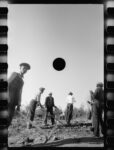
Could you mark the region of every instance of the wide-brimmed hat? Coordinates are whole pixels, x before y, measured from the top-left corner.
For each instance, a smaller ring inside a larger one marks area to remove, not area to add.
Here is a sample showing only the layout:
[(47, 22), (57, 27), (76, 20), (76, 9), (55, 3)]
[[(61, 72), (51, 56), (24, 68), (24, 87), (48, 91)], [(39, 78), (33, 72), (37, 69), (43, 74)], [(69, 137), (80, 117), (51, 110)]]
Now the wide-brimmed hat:
[(22, 63), (21, 62), (20, 67), (22, 66), (26, 66), (29, 71), (31, 67), (30, 66), (28, 63)]
[(103, 83), (102, 82), (98, 82), (96, 86), (99, 87), (103, 87)]

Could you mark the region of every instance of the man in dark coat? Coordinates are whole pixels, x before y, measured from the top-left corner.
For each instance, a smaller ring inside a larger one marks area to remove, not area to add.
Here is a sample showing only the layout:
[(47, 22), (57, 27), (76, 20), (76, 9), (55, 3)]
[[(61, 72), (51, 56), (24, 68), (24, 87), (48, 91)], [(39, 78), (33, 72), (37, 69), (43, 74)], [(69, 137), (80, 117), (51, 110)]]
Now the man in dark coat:
[(99, 129), (99, 125), (101, 125), (101, 131), (103, 135), (104, 129), (104, 125), (102, 115), (104, 103), (104, 94), (103, 85), (101, 82), (97, 84), (97, 87), (94, 94), (94, 98), (93, 109), (93, 128), (94, 132), (93, 130), (94, 136), (99, 137), (100, 135)]
[(30, 65), (26, 63), (21, 63), (20, 66), (20, 71), (19, 73), (15, 72), (14, 71), (8, 80), (8, 107), (9, 117), (8, 126), (10, 125), (14, 115), (15, 109), (16, 105), (17, 106), (17, 110), (20, 111), (21, 101), (22, 90), (24, 83), (23, 78), (25, 73), (30, 69)]
[[(46, 88), (41, 87), (40, 89), (39, 87), (39, 91), (35, 98), (30, 101), (28, 113), (28, 119), (31, 121), (35, 120), (34, 119), (36, 107), (39, 106), (42, 108), (44, 107), (42, 106), (40, 100), (41, 102), (41, 96), (43, 93), (45, 89)], [(29, 130), (32, 126), (32, 125), (29, 121), (27, 124), (27, 128), (29, 128)]]
[(48, 113), (52, 114), (51, 115), (51, 121), (53, 126), (55, 122), (54, 112), (53, 114), (53, 107), (57, 108), (54, 103), (54, 98), (52, 97), (52, 93), (49, 93), (49, 97), (48, 95), (45, 100), (46, 114), (44, 122), (46, 126), (47, 125), (47, 121)]

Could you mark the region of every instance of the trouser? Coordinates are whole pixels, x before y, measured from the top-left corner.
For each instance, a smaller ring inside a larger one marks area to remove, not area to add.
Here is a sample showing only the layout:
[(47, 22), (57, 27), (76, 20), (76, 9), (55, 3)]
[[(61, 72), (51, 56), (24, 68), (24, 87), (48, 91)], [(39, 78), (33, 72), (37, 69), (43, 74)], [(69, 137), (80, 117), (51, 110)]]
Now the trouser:
[(98, 103), (100, 102), (96, 100), (93, 105), (93, 124), (94, 132), (93, 132), (95, 136), (99, 136), (100, 132), (99, 129), (100, 124), (101, 126), (101, 131), (103, 134), (104, 130), (104, 125), (102, 117), (102, 107), (100, 103)]
[(55, 116), (54, 118), (53, 108), (47, 108), (45, 118), (44, 123), (47, 124), (48, 113), (52, 114), (51, 115), (51, 118), (52, 126), (55, 122)]
[(87, 115), (88, 120), (91, 120), (92, 116), (92, 111), (90, 109), (88, 112), (88, 117)]
[(27, 118), (31, 120), (32, 122), (34, 120), (35, 112), (36, 111), (31, 111), (29, 110)]
[[(32, 121), (34, 120), (36, 107), (34, 108), (29, 107), (27, 115), (28, 120), (29, 120)], [(32, 126), (32, 124), (28, 121), (27, 124), (27, 128), (31, 128)]]
[(93, 105), (92, 103), (91, 110), (91, 115), (92, 127), (93, 129)]
[(68, 103), (67, 105), (66, 116), (66, 120), (67, 124), (70, 124), (70, 122), (72, 118), (73, 108), (73, 104)]
[(15, 112), (15, 107), (17, 106), (13, 105), (12, 106), (9, 102), (8, 107), (8, 116), (9, 114), (8, 121), (8, 127), (9, 127), (11, 123)]

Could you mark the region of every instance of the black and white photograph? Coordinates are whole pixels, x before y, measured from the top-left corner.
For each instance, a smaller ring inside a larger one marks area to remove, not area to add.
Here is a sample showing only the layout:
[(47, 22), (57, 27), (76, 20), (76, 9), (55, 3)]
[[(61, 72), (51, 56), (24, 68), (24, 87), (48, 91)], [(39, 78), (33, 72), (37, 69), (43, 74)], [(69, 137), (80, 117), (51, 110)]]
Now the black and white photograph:
[(8, 147), (85, 147), (104, 147), (104, 29), (103, 6), (102, 4), (23, 4), (8, 4), (8, 110), (9, 114), (8, 123)]

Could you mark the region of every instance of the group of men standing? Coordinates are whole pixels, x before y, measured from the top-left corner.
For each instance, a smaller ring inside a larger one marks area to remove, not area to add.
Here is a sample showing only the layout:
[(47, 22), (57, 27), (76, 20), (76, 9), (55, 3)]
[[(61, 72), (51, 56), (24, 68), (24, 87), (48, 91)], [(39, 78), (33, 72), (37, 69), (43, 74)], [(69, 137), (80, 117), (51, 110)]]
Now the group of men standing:
[[(43, 93), (45, 89), (46, 88), (41, 87), (40, 89), (39, 87), (39, 92), (34, 99), (31, 100), (29, 106), (28, 115), (28, 119), (29, 120), (32, 122), (34, 119), (36, 107), (39, 106), (45, 111), (46, 111), (45, 119), (44, 122), (46, 126), (47, 124), (48, 113), (50, 113), (51, 117), (50, 115), (51, 118), (51, 122), (53, 126), (55, 123), (53, 109), (53, 107), (57, 108), (54, 103), (54, 99), (52, 95), (52, 93), (48, 93), (50, 94), (46, 97), (45, 102), (45, 108), (42, 106), (40, 100), (41, 102), (41, 96)], [(28, 121), (27, 125), (27, 128), (31, 128), (32, 126), (32, 124)]]
[[(53, 98), (52, 93), (48, 93), (50, 94), (46, 97), (45, 101), (45, 109), (46, 113), (44, 121), (44, 124), (47, 125), (47, 121), (48, 115), (50, 112), (51, 122), (53, 126), (55, 123), (55, 116), (53, 110), (53, 108), (58, 109), (56, 105), (55, 107), (54, 100), (54, 96)], [(43, 87), (39, 88), (39, 92), (36, 96), (34, 100), (33, 98), (30, 103), (29, 108), (28, 119), (31, 121), (35, 120), (34, 119), (35, 111), (37, 106), (40, 106), (43, 110), (44, 108), (41, 104), (40, 99), (42, 93), (43, 95), (43, 93), (45, 89), (46, 88), (41, 88)], [(75, 97), (74, 99), (73, 94), (74, 93), (70, 92), (67, 97), (66, 101), (67, 103), (66, 118), (67, 125), (70, 125), (70, 122), (72, 118), (73, 110), (73, 103), (76, 102)], [(28, 122), (28, 128), (32, 128), (30, 127), (32, 126), (30, 122)]]
[[(13, 72), (8, 80), (8, 110), (9, 114), (8, 123), (8, 127), (9, 127), (12, 121), (15, 111), (16, 110), (20, 111), (21, 101), (22, 91), (24, 83), (23, 78), (24, 78), (24, 74), (27, 73), (28, 69), (29, 71), (31, 67), (30, 66), (28, 63), (21, 63), (20, 65), (20, 69), (19, 73), (15, 72)], [(27, 127), (30, 128), (32, 127), (32, 125), (31, 123), (34, 119), (36, 107), (39, 106), (43, 109), (45, 108), (41, 105), (41, 104), (40, 100), (43, 93), (45, 89), (46, 88), (41, 87), (40, 89), (39, 87), (39, 92), (37, 94), (35, 98), (30, 101), (29, 108), (27, 116), (28, 120), (30, 120), (31, 121), (27, 123)], [(54, 103), (54, 99), (51, 92), (45, 99), (45, 105), (46, 113), (44, 122), (46, 126), (47, 124), (48, 113), (50, 113), (51, 117), (51, 122), (53, 126), (55, 123), (55, 119), (53, 111), (53, 107), (57, 108)], [(74, 97), (72, 92), (71, 91), (68, 95), (67, 100), (67, 106), (66, 121), (68, 125), (69, 125), (72, 118), (73, 108), (73, 104), (75, 101)]]
[[(15, 72), (13, 72), (8, 81), (8, 110), (9, 114), (8, 127), (11, 123), (14, 114), (16, 108), (19, 112), (20, 111), (21, 101), (22, 90), (24, 83), (23, 78), (25, 73), (31, 68), (29, 64), (27, 63), (21, 63), (20, 66), (20, 71), (19, 73)], [(92, 106), (92, 128), (94, 135), (98, 137), (99, 135), (99, 124), (101, 124), (101, 128), (102, 134), (104, 131), (104, 125), (102, 117), (102, 115), (104, 104), (104, 97), (103, 84), (98, 82), (97, 87), (94, 93), (91, 90), (91, 102), (89, 102)], [(39, 106), (43, 109), (45, 108), (41, 105), (40, 99), (45, 89), (45, 88), (41, 87), (35, 98), (31, 100), (29, 107), (28, 116), (27, 116), (30, 121), (32, 122), (34, 119), (36, 107)], [(55, 124), (53, 109), (53, 107), (57, 108), (54, 103), (54, 99), (51, 92), (45, 99), (45, 105), (46, 113), (44, 122), (46, 126), (47, 124), (47, 122), (48, 112), (49, 114), (50, 112), (52, 125)], [(72, 92), (70, 92), (67, 97), (67, 102), (66, 121), (69, 126), (72, 118), (73, 110), (73, 103), (76, 102)], [(26, 127), (31, 128), (32, 125), (29, 121)]]

